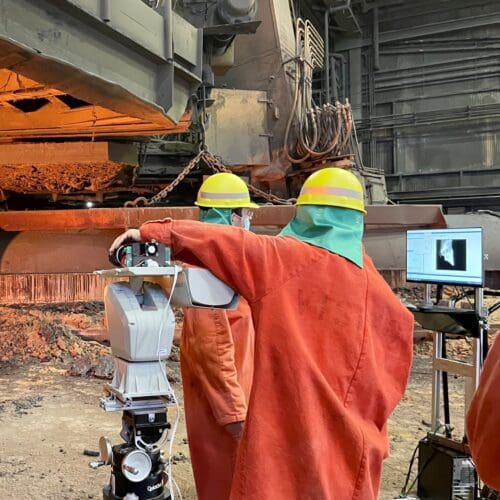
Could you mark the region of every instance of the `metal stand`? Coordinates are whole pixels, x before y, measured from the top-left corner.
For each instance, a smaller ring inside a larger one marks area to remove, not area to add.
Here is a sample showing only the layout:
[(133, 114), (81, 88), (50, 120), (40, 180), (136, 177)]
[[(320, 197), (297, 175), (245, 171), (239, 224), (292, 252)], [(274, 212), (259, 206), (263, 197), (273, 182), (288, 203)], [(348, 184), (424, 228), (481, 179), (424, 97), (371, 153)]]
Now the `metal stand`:
[[(433, 339), (432, 382), (432, 404), (431, 427), (433, 433), (440, 434), (443, 427), (447, 430), (445, 425), (450, 423), (441, 421), (441, 383), (443, 376), (449, 374), (466, 377), (465, 402), (465, 416), (469, 408), (473, 395), (478, 386), (480, 373), (487, 350), (487, 334), (488, 330), (487, 319), (483, 305), (484, 288), (477, 288), (475, 292), (475, 310), (480, 318), (479, 337), (471, 337), (472, 347), (472, 357), (471, 364), (446, 358), (446, 334), (442, 332), (434, 332)], [(426, 305), (431, 305), (431, 285), (425, 284)], [(445, 412), (450, 410), (446, 407)], [(447, 400), (444, 405), (448, 405)]]
[(115, 366), (113, 381), (105, 386), (106, 397), (101, 399), (100, 405), (107, 412), (123, 411), (121, 435), (124, 442), (115, 446), (105, 437), (101, 437), (99, 459), (89, 464), (93, 469), (110, 464), (111, 470), (109, 483), (103, 487), (103, 500), (166, 500), (171, 498), (170, 458), (163, 456), (162, 448), (166, 442), (173, 439), (171, 426), (168, 420), (168, 407), (177, 404), (166, 375), (163, 361), (170, 355), (175, 327), (175, 319), (171, 306), (233, 309), (237, 306), (239, 298), (235, 292), (205, 269), (185, 269), (169, 261), (170, 251), (162, 245), (153, 241), (148, 243), (127, 245), (118, 249), (114, 258), (114, 265), (125, 263), (128, 267), (97, 271), (98, 275), (114, 278), (129, 277), (129, 283), (117, 282), (107, 285), (104, 298), (106, 313), (106, 319)]

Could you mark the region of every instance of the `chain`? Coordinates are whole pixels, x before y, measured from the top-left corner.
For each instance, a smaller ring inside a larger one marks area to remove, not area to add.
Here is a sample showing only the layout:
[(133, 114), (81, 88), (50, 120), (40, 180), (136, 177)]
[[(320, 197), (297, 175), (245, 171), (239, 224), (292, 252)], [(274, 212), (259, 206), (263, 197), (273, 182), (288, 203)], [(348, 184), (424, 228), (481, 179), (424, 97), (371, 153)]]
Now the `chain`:
[[(202, 159), (206, 166), (216, 173), (221, 172), (232, 173), (217, 157), (205, 149), (202, 149), (186, 166), (172, 182), (167, 186), (149, 199), (144, 197), (139, 197), (131, 201), (127, 201), (124, 205), (126, 207), (138, 207), (139, 205), (150, 206), (155, 204), (167, 198), (170, 193), (178, 186), (191, 171), (195, 169)], [(284, 199), (261, 190), (251, 185), (248, 185), (249, 190), (256, 195), (265, 199), (269, 202), (276, 204), (289, 205), (294, 203), (296, 199)]]
[(144, 197), (139, 197), (131, 201), (127, 201), (123, 206), (130, 208), (136, 207), (140, 205), (148, 206), (153, 205), (160, 201), (165, 199), (184, 179), (189, 173), (197, 167), (204, 154), (202, 149), (186, 166), (171, 183), (155, 195), (148, 199)]
[[(249, 191), (258, 196), (263, 198), (272, 203), (277, 204), (288, 205), (293, 204), (296, 200), (293, 198), (288, 199), (284, 199), (270, 193), (267, 193), (249, 184), (248, 187)], [(232, 173), (217, 157), (207, 151), (205, 156), (204, 161), (207, 166), (215, 172), (221, 172)]]

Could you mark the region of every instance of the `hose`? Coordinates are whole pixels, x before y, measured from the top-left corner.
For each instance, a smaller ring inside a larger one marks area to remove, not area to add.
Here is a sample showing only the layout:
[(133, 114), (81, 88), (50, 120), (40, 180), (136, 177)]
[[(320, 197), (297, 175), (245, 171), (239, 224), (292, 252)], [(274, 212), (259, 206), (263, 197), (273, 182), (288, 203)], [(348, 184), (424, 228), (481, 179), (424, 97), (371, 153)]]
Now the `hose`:
[[(293, 63), (294, 84), (293, 89), (293, 99), (291, 109), (286, 126), (283, 150), (285, 158), (293, 164), (299, 164), (309, 160), (317, 161), (323, 159), (351, 154), (352, 136), (354, 125), (350, 104), (347, 98), (344, 104), (337, 101), (335, 105), (327, 102), (320, 107), (315, 104), (313, 99), (312, 84), (314, 70), (322, 68), (324, 57), (324, 44), (319, 34), (311, 23), (298, 18), (295, 25), (295, 40), (296, 50), (295, 57), (287, 63)], [(294, 145), (290, 147), (290, 140), (292, 133), (292, 125), (294, 130)]]

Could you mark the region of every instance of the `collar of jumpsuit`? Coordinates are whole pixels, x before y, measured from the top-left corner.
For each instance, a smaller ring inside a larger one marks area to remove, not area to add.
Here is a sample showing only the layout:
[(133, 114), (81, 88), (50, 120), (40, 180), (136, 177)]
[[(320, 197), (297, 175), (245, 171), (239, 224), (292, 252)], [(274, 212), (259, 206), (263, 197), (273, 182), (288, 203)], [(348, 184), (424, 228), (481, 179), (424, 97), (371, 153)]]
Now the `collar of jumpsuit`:
[(232, 209), (228, 208), (210, 208), (207, 210), (200, 210), (200, 215), (199, 220), (206, 223), (217, 224), (232, 225), (231, 217), (232, 213)]
[(280, 236), (291, 236), (314, 246), (320, 247), (345, 258), (363, 269), (362, 239), (363, 235), (363, 212), (341, 207), (321, 205), (298, 205), (295, 216), (285, 228), (280, 232)]

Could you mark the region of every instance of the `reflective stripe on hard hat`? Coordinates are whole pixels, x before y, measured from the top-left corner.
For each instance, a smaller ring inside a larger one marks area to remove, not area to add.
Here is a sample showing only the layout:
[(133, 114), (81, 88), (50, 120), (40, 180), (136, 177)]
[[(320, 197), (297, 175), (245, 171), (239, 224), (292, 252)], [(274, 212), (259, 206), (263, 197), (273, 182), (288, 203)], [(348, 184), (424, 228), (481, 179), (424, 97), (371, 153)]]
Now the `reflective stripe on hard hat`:
[(302, 194), (328, 195), (337, 196), (342, 196), (356, 199), (363, 200), (363, 193), (355, 190), (340, 188), (321, 186), (309, 186), (302, 189)]
[(199, 198), (210, 199), (245, 199), (248, 195), (248, 193), (222, 193), (206, 192), (200, 191), (198, 195)]

